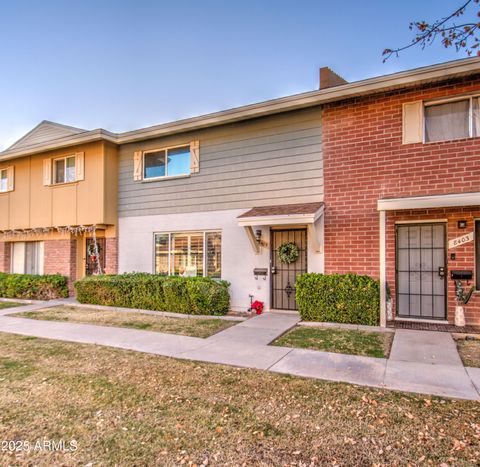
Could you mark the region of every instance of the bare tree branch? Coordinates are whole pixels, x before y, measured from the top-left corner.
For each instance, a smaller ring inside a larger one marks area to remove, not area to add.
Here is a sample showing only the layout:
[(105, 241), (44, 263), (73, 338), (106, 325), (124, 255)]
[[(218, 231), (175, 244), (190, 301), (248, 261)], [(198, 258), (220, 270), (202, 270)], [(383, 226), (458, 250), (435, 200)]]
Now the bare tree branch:
[[(478, 36), (480, 29), (480, 11), (478, 7), (480, 0), (468, 0), (453, 12), (447, 16), (436, 20), (431, 23), (424, 21), (415, 21), (410, 23), (409, 28), (417, 32), (413, 40), (407, 45), (393, 49), (388, 48), (383, 51), (384, 62), (394, 55), (398, 57), (401, 52), (415, 46), (421, 47), (422, 49), (433, 44), (437, 37), (441, 37), (441, 42), (446, 48), (454, 46), (457, 51), (464, 50), (470, 57), (474, 51), (480, 56), (480, 40)], [(476, 22), (467, 22), (460, 24), (455, 24), (455, 18), (463, 17), (467, 7), (477, 5), (477, 12), (476, 17), (479, 18)]]

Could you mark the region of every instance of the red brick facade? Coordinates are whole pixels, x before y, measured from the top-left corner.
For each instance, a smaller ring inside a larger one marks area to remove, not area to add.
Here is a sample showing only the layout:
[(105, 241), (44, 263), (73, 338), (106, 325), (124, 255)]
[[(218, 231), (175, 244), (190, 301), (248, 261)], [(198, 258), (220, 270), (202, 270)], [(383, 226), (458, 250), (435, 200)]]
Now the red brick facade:
[[(480, 92), (480, 75), (474, 78), (450, 81), (408, 90), (395, 91), (329, 104), (323, 114), (324, 169), (325, 185), (325, 273), (355, 272), (379, 277), (379, 215), (377, 208), (377, 199), (480, 191), (480, 137), (452, 141), (423, 144), (402, 144), (402, 104), (418, 100), (449, 97), (468, 92)], [(439, 211), (387, 212), (387, 279), (395, 297), (395, 249), (394, 222), (400, 220), (448, 219), (448, 239), (467, 232), (457, 232), (456, 221), (460, 216), (468, 220), (468, 231), (473, 231), (473, 218), (480, 215), (480, 208)], [(448, 268), (474, 269), (474, 242), (456, 249), (457, 261), (447, 263)], [(476, 294), (467, 308), (467, 318), (470, 323), (480, 323), (480, 294)], [(454, 298), (452, 281), (448, 279), (449, 319), (453, 317)]]
[(9, 273), (11, 269), (11, 244), (8, 242), (0, 242), (0, 272)]
[(69, 288), (72, 293), (73, 291), (73, 283), (76, 279), (77, 273), (77, 241), (74, 239), (67, 239), (63, 240), (48, 240), (44, 242), (44, 274), (60, 274), (69, 278)]
[[(60, 274), (68, 278), (70, 293), (74, 293), (73, 283), (77, 278), (78, 262), (77, 241), (76, 237), (71, 239), (51, 240), (44, 240), (44, 274)], [(106, 245), (104, 272), (108, 274), (113, 274), (117, 273), (118, 257), (118, 242), (116, 238), (106, 238)], [(11, 243), (7, 242), (0, 242), (0, 272), (11, 272)]]
[(107, 274), (116, 274), (118, 270), (118, 238), (106, 238), (106, 242), (105, 263), (104, 272)]

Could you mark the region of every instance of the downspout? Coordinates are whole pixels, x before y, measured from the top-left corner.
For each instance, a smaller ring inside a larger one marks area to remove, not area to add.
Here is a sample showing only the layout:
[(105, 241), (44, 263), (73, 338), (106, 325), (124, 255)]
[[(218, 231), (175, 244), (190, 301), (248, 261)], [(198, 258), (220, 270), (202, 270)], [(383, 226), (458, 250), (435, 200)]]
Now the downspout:
[(386, 211), (381, 210), (383, 211), (379, 211), (380, 233), (380, 240), (379, 244), (380, 248), (380, 293), (380, 327), (386, 327), (387, 318), (386, 314), (387, 310), (387, 305), (386, 301), (387, 297), (386, 290)]

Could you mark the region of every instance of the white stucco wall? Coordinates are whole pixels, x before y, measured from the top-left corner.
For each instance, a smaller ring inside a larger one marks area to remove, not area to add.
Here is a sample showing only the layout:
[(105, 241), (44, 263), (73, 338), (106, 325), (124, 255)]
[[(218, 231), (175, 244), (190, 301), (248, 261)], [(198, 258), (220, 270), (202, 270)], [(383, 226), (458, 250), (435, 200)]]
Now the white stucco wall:
[[(269, 227), (262, 227), (262, 240), (268, 245), (263, 247), (260, 254), (256, 255), (253, 250), (243, 228), (238, 226), (237, 217), (246, 209), (203, 212), (130, 217), (123, 217), (119, 219), (119, 273), (128, 272), (154, 272), (154, 232), (176, 232), (187, 231), (220, 230), (222, 234), (222, 279), (230, 281), (231, 309), (238, 311), (245, 311), (249, 306), (250, 302), (249, 295), (253, 295), (255, 300), (263, 301), (270, 310), (270, 277), (255, 279), (253, 273), (253, 268), (269, 268), (270, 262)], [(311, 240), (309, 242), (308, 265), (309, 272), (323, 272), (323, 254), (313, 252)], [(317, 228), (319, 240), (323, 234), (321, 220)]]

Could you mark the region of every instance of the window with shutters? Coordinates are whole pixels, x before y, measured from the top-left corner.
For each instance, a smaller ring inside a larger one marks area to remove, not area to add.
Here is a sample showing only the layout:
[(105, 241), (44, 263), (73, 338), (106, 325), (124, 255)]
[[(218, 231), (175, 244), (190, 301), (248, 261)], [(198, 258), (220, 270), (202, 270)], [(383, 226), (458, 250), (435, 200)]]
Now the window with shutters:
[(76, 181), (76, 156), (69, 156), (53, 160), (53, 175), (52, 179), (54, 184), (60, 184), (74, 182)]
[(155, 234), (155, 273), (163, 275), (173, 275), (187, 277), (204, 277), (221, 278), (221, 232), (215, 231), (202, 231), (199, 232), (159, 233)]
[(1, 170), (0, 171), (0, 192), (4, 192), (8, 191), (8, 174), (7, 169), (3, 169)]
[(191, 171), (191, 161), (190, 146), (182, 146), (178, 147), (175, 147), (143, 152), (143, 179), (155, 179), (167, 177), (171, 177), (189, 175)]
[(13, 184), (14, 180), (13, 179), (14, 175), (13, 166), (12, 167), (8, 167), (3, 169), (0, 169), (0, 193), (3, 193), (8, 192), (13, 190)]
[(425, 103), (424, 112), (424, 138), (425, 142), (445, 141), (480, 136), (479, 96), (473, 96), (471, 97), (438, 102)]
[(480, 96), (463, 96), (455, 98), (425, 102), (419, 101), (403, 103), (403, 144), (447, 141), (480, 136)]

